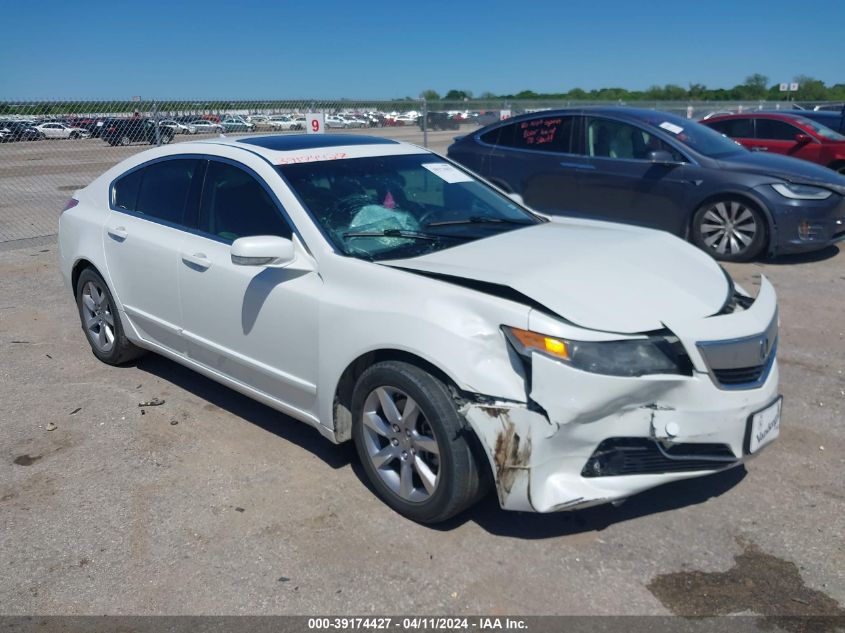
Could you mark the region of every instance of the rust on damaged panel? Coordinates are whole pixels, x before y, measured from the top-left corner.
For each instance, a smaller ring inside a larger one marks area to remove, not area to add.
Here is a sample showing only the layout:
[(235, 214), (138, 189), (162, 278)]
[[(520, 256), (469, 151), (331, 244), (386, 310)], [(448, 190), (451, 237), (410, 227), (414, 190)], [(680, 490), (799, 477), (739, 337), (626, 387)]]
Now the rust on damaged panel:
[(505, 412), (498, 416), (504, 424), (504, 429), (499, 434), (496, 439), (494, 455), (498, 485), (506, 494), (511, 491), (517, 475), (520, 470), (527, 470), (531, 454), (531, 437), (522, 439), (516, 431), (516, 427)]

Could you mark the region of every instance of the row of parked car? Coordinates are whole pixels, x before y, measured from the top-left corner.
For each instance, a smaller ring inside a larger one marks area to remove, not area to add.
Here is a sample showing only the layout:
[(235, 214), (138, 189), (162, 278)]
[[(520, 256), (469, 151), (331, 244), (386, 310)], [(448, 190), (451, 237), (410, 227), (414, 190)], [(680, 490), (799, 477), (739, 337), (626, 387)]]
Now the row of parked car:
[[(305, 129), (306, 118), (303, 113), (268, 115), (261, 114), (247, 115), (183, 115), (154, 119), (136, 114), (130, 117), (69, 117), (41, 120), (0, 121), (0, 142), (29, 141), (48, 139), (69, 139), (100, 138), (113, 145), (126, 145), (137, 142), (147, 142), (153, 144), (169, 143), (178, 134), (189, 134), (248, 133), (258, 131), (300, 131)], [(326, 127), (332, 129), (367, 128), (412, 125), (420, 121), (419, 113), (342, 112), (326, 115)]]

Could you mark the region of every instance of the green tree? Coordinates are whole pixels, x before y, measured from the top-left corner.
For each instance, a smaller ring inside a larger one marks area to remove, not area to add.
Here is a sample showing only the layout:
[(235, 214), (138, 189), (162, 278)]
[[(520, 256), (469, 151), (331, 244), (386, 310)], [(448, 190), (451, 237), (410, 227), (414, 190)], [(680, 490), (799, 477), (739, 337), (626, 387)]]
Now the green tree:
[(824, 82), (805, 75), (800, 75), (794, 78), (794, 82), (799, 84), (798, 90), (795, 94), (795, 98), (800, 100), (815, 101), (820, 101), (828, 99), (828, 91), (825, 86)]
[(472, 99), (472, 92), (467, 90), (457, 90), (453, 89), (448, 91), (446, 95), (443, 98), (443, 100), (452, 101), (461, 101), (465, 99)]
[(707, 98), (707, 89), (704, 84), (696, 83), (690, 83), (688, 90), (688, 95), (690, 99), (699, 100), (703, 100)]
[(436, 91), (432, 89), (427, 89), (422, 91), (420, 97), (428, 101), (437, 101), (441, 99), (440, 94)]
[(766, 76), (759, 73), (755, 73), (747, 77), (741, 87), (745, 88), (744, 92), (745, 96), (742, 98), (751, 99), (762, 99), (766, 98), (768, 91), (769, 78)]

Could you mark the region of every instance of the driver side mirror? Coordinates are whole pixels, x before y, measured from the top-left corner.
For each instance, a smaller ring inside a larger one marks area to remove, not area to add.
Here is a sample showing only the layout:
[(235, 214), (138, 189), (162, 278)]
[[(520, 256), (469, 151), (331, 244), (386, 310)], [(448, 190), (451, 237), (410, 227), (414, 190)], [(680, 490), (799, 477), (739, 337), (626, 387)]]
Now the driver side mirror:
[(653, 163), (662, 164), (677, 164), (677, 162), (669, 151), (663, 150), (651, 150), (646, 155), (647, 160)]
[(262, 235), (238, 238), (231, 244), (231, 260), (233, 264), (244, 266), (268, 266), (282, 268), (292, 263), (295, 258), (295, 250), (294, 243), (289, 239), (277, 236)]
[(508, 193), (506, 196), (515, 202), (522, 207), (526, 207), (525, 201), (521, 195), (517, 193)]
[(796, 144), (803, 145), (811, 142), (812, 138), (806, 134), (799, 133), (795, 135), (795, 140)]

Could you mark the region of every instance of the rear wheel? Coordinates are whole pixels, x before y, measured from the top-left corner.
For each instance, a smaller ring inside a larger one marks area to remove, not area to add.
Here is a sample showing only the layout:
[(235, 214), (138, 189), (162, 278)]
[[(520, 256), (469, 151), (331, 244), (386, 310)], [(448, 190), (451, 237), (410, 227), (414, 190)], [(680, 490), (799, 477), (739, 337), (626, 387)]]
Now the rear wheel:
[(733, 198), (725, 198), (703, 204), (693, 217), (692, 239), (697, 246), (719, 260), (726, 261), (748, 261), (759, 255), (766, 245), (766, 225), (762, 214), (757, 208), (744, 200)]
[(122, 146), (127, 146), (131, 144), (131, 138), (127, 135), (122, 135), (119, 140), (119, 144)]
[(468, 439), (471, 432), (459, 414), (450, 392), (441, 381), (419, 368), (404, 362), (389, 361), (376, 364), (365, 371), (356, 384), (353, 396), (353, 439), (365, 472), (381, 498), (395, 510), (415, 521), (433, 523), (448, 519), (476, 502), (483, 492), (481, 473)]
[(100, 275), (90, 267), (80, 273), (76, 288), (76, 296), (79, 314), (83, 330), (95, 356), (107, 364), (118, 365), (142, 355), (144, 351), (133, 344), (126, 338), (114, 300), (106, 284)]

